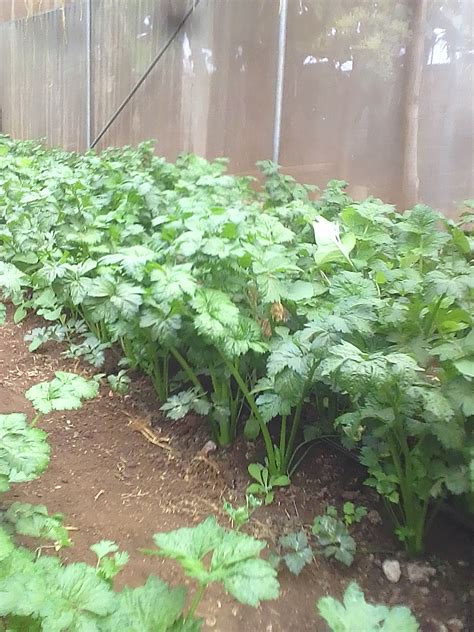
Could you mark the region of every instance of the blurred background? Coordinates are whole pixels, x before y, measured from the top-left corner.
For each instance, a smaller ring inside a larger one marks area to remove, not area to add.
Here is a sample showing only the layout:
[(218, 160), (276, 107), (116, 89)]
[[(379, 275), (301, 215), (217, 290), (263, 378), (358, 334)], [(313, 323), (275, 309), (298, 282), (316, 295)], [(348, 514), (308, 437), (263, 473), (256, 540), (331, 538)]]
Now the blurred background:
[(45, 138), (47, 143), (73, 150), (133, 144), (149, 138), (157, 139), (156, 152), (172, 159), (185, 150), (211, 158), (228, 155), (232, 172), (256, 174), (255, 161), (274, 158), (291, 176), (323, 187), (330, 178), (347, 179), (354, 197), (376, 195), (403, 208), (419, 200), (454, 216), (464, 200), (474, 195), (474, 2), (469, 0), (0, 0), (0, 131), (16, 138)]

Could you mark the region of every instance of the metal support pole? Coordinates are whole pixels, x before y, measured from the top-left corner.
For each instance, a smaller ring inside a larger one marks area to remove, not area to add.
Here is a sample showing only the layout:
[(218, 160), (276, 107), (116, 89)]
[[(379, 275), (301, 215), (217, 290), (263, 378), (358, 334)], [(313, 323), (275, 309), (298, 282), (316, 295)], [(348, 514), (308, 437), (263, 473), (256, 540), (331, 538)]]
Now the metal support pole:
[(273, 139), (273, 147), (272, 158), (273, 162), (278, 163), (280, 155), (281, 131), (282, 106), (283, 98), (284, 79), (286, 48), (287, 23), (288, 5), (288, 0), (280, 0), (279, 20), (278, 41), (277, 73), (276, 80), (275, 103)]
[(92, 138), (92, 5), (92, 0), (86, 0), (85, 10), (86, 28), (86, 145), (89, 150), (91, 148)]

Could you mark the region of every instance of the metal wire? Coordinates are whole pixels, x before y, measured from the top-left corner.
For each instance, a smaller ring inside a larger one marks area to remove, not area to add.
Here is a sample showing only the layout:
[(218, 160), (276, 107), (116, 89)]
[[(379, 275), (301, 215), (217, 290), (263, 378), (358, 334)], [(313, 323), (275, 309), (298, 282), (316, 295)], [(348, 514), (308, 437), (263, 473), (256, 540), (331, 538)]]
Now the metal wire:
[(89, 146), (93, 149), (110, 128), (145, 81), (166, 52), (189, 18), (199, 5), (201, 0), (194, 0), (193, 4), (187, 12), (174, 31), (170, 36), (165, 44), (155, 57), (146, 70), (132, 89), (97, 136)]

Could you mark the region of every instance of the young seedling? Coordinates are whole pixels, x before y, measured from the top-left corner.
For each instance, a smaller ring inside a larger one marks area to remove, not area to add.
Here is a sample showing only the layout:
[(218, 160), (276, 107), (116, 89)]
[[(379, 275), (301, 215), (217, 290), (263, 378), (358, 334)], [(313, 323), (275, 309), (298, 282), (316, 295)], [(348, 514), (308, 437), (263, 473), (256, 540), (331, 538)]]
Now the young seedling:
[(82, 405), (84, 400), (90, 399), (96, 396), (98, 391), (98, 383), (94, 380), (88, 380), (76, 374), (59, 371), (56, 371), (54, 379), (48, 382), (43, 382), (35, 385), (26, 391), (25, 395), (31, 402), (37, 413), (30, 426), (35, 426), (38, 422), (42, 415), (55, 411), (79, 409)]
[(321, 616), (327, 623), (333, 632), (416, 632), (420, 629), (417, 621), (409, 609), (403, 606), (396, 606), (392, 608), (381, 605), (373, 605), (366, 602), (364, 594), (356, 582), (352, 582), (346, 589), (342, 603), (330, 596), (318, 600), (317, 608)]
[(68, 349), (63, 352), (63, 356), (70, 359), (77, 359), (81, 358), (96, 368), (99, 368), (103, 366), (105, 362), (105, 351), (111, 347), (110, 342), (103, 342), (97, 338), (94, 334), (90, 333), (83, 337), (82, 341), (75, 343), (71, 342)]
[(34, 328), (23, 336), (26, 342), (30, 342), (28, 349), (31, 352), (35, 352), (43, 345), (50, 341), (62, 342), (66, 339), (67, 331), (63, 324), (58, 323), (53, 325)]
[(128, 392), (131, 381), (130, 377), (127, 374), (127, 370), (121, 369), (116, 375), (112, 374), (107, 376), (107, 380), (113, 392), (123, 395)]
[(96, 554), (97, 558), (96, 570), (98, 575), (111, 586), (113, 585), (113, 580), (129, 561), (129, 554), (123, 551), (119, 551), (119, 547), (115, 542), (108, 540), (101, 540), (101, 541), (91, 546), (90, 549)]
[(272, 503), (274, 499), (274, 487), (288, 486), (291, 483), (289, 477), (285, 475), (270, 475), (269, 470), (261, 464), (253, 463), (248, 466), (248, 471), (250, 475), (256, 482), (250, 484), (247, 488), (247, 494), (256, 494), (264, 497), (265, 506)]
[(282, 554), (275, 559), (279, 560), (283, 560), (289, 571), (295, 575), (299, 575), (305, 566), (311, 563), (314, 559), (312, 550), (308, 541), (307, 535), (302, 531), (288, 534), (279, 538), (279, 545), (282, 550)]
[(324, 515), (315, 517), (312, 528), (312, 532), (321, 548), (325, 557), (332, 557), (348, 566), (352, 564), (356, 550), (356, 542), (349, 533), (348, 529), (344, 521), (339, 519), (337, 509), (332, 506), (328, 506)]
[(345, 526), (350, 526), (355, 523), (359, 523), (367, 514), (367, 510), (365, 506), (355, 506), (354, 503), (348, 501), (344, 503), (343, 508), (344, 520)]
[(352, 503), (346, 502), (343, 507), (343, 519), (339, 519), (337, 509), (333, 506), (328, 506), (324, 515), (315, 517), (311, 532), (314, 537), (319, 548), (313, 551), (307, 535), (304, 531), (290, 533), (279, 538), (279, 553), (272, 553), (272, 563), (277, 568), (282, 561), (294, 575), (298, 575), (306, 565), (311, 563), (316, 555), (323, 555), (327, 557), (333, 557), (348, 566), (352, 564), (356, 550), (356, 542), (349, 532), (348, 527), (354, 523), (360, 521), (367, 513), (366, 507), (357, 507)]
[(262, 505), (262, 500), (256, 497), (252, 494), (247, 494), (245, 505), (234, 507), (229, 501), (224, 501), (223, 507), (230, 519), (232, 524), (232, 527), (238, 531), (243, 525), (247, 524), (255, 510)]

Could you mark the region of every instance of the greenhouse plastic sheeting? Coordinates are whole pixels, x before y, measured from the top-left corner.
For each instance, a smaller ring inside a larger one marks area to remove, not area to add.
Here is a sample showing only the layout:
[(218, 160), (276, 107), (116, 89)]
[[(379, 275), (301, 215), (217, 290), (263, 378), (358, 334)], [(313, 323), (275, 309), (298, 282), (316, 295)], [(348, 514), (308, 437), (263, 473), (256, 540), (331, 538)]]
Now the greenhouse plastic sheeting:
[(86, 146), (86, 102), (87, 98), (86, 75), (86, 27), (85, 2), (78, 2), (59, 10), (37, 15), (27, 19), (0, 23), (0, 101), (1, 131), (6, 132), (17, 138), (46, 138), (49, 144), (62, 146), (71, 150), (83, 150)]
[[(256, 174), (255, 161), (273, 157), (279, 30), (282, 0), (91, 0), (91, 29), (88, 38), (86, 14), (87, 0), (69, 0), (61, 9), (15, 21), (0, 23), (0, 104), (1, 130), (19, 138), (44, 137), (48, 143), (82, 151), (89, 137), (100, 147), (126, 145), (153, 138), (158, 152), (173, 160), (182, 151), (193, 151), (210, 158), (228, 155), (233, 172)], [(407, 112), (410, 78), (409, 53), (415, 41), (413, 0), (288, 0), (279, 161), (285, 171), (304, 181), (324, 186), (330, 178), (346, 179), (355, 198), (373, 194), (403, 207), (406, 198)], [(474, 3), (470, 0), (427, 0), (427, 15), (421, 34), (421, 78), (416, 110), (416, 135), (413, 176), (419, 183), (419, 200), (456, 215), (463, 200), (474, 197)], [(15, 0), (20, 15), (26, 0)], [(54, 0), (45, 5), (39, 2), (27, 6), (55, 6)]]
[[(277, 42), (274, 35), (278, 27), (278, 4), (264, 0), (224, 0), (210, 2), (202, 0), (141, 87), (101, 141), (100, 146), (129, 144), (150, 138), (156, 139), (158, 152), (172, 158), (183, 151), (191, 151), (208, 156), (229, 156), (233, 170), (253, 170), (255, 161), (271, 156)], [(154, 3), (141, 1), (134, 5), (127, 3), (127, 12), (104, 26), (103, 36), (94, 34), (95, 58), (98, 50), (110, 50), (114, 42), (123, 41), (118, 46), (118, 57), (127, 56), (129, 65), (143, 70), (152, 53), (158, 51), (167, 34), (183, 17), (186, 3), (171, 3), (174, 7), (164, 24), (147, 6)], [(110, 82), (110, 96), (98, 98), (96, 108), (101, 124), (119, 102), (125, 92), (118, 83)], [(97, 84), (104, 85), (111, 73), (103, 71), (109, 66), (107, 62), (94, 72)], [(123, 34), (129, 32), (131, 46), (124, 53)], [(105, 25), (105, 19), (97, 16), (94, 22)], [(106, 0), (104, 7), (111, 5), (111, 0)], [(113, 2), (117, 8), (125, 3)], [(133, 84), (128, 75), (125, 83)]]

